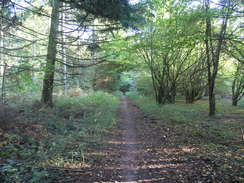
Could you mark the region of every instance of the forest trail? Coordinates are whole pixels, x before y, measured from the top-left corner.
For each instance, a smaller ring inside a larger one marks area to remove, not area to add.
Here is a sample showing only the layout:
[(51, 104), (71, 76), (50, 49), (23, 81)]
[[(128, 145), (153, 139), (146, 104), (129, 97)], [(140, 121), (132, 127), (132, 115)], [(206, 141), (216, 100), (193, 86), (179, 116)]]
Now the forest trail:
[[(206, 181), (208, 178), (209, 167), (203, 160), (189, 160), (187, 154), (191, 153), (193, 149), (185, 149), (174, 143), (174, 138), (171, 138), (176, 134), (170, 134), (170, 130), (168, 128), (156, 125), (156, 121), (146, 118), (140, 110), (125, 97), (122, 99), (118, 115), (119, 119), (118, 125), (114, 129), (110, 131), (111, 135), (103, 140), (107, 143), (100, 149), (93, 149), (88, 154), (89, 158), (94, 160), (91, 166), (77, 170), (72, 170), (76, 173), (69, 172), (69, 176), (75, 176), (80, 180), (75, 183), (136, 183), (142, 182), (153, 183), (193, 182)], [(203, 168), (206, 170), (205, 175), (201, 176), (202, 173), (204, 173)]]

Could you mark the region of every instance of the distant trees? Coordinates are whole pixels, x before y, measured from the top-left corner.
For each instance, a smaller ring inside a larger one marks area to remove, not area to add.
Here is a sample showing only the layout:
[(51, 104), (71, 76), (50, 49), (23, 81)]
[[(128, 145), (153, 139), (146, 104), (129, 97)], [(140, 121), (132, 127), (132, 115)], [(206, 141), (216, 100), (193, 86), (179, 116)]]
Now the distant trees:
[(205, 53), (203, 50), (199, 50), (201, 49), (201, 44), (200, 47), (199, 46), (197, 51), (196, 49), (193, 58), (194, 60), (189, 62), (190, 66), (187, 72), (183, 73), (180, 78), (180, 83), (182, 92), (185, 96), (185, 99), (186, 103), (193, 103), (198, 100), (202, 98), (204, 91), (207, 87), (207, 69), (206, 64)]
[[(100, 25), (92, 25), (90, 20), (94, 20), (97, 18), (104, 18), (110, 21), (114, 21), (116, 25), (120, 22), (118, 22), (119, 20), (122, 24), (130, 22), (129, 18), (132, 10), (129, 5), (127, 0), (122, 1), (79, 1), (81, 2), (73, 1), (61, 1), (66, 3), (68, 9), (76, 11), (72, 17), (74, 21), (69, 21), (69, 23), (66, 23), (66, 27), (72, 25), (77, 27), (77, 29), (71, 28), (69, 32), (74, 32), (80, 29), (78, 27), (85, 27), (84, 32), (89, 27), (93, 26), (93, 30), (98, 29)], [(44, 78), (43, 82), (42, 99), (41, 98), (42, 103), (48, 106), (52, 106), (52, 98), (55, 67), (58, 39), (58, 31), (60, 8), (60, 4), (61, 0), (53, 0), (52, 9), (51, 20), (51, 24), (48, 45), (47, 59)], [(89, 65), (95, 65), (105, 60), (104, 57), (98, 58), (97, 56), (94, 61), (94, 53), (91, 59), (94, 62)], [(85, 65), (77, 64), (71, 64), (62, 62), (62, 64), (72, 67), (86, 67)], [(68, 55), (67, 50), (66, 49), (66, 53), (60, 53), (67, 59), (76, 60), (74, 56)], [(114, 25), (110, 26), (108, 22), (103, 31), (109, 31), (113, 30)], [(61, 44), (71, 45), (79, 39), (79, 35), (74, 37), (72, 42), (70, 43), (65, 42)], [(95, 45), (95, 39), (91, 44)], [(87, 60), (87, 58), (84, 59)]]
[(194, 50), (197, 44), (196, 38), (198, 34), (198, 19), (196, 14), (187, 11), (187, 5), (183, 2), (174, 4), (172, 0), (167, 3), (163, 4), (158, 1), (155, 5), (159, 5), (156, 8), (159, 14), (159, 15), (151, 20), (150, 27), (146, 27), (145, 33), (141, 33), (141, 38), (137, 45), (138, 55), (141, 56), (147, 65), (151, 73), (156, 102), (160, 104), (171, 103), (175, 103), (175, 98), (180, 85), (181, 77), (191, 69), (195, 63), (191, 62), (194, 55)]
[[(72, 0), (30, 1), (13, 1), (5, 0), (0, 2), (0, 55), (1, 99), (5, 98), (6, 94), (6, 85), (11, 84), (9, 87), (13, 92), (17, 87), (24, 88), (28, 85), (38, 85), (38, 94), (41, 86), (42, 88), (41, 101), (44, 106), (52, 106), (52, 96), (56, 86), (60, 86), (64, 85), (65, 92), (67, 95), (68, 83), (74, 86), (85, 88), (94, 86), (89, 82), (93, 82), (95, 77), (92, 71), (91, 67), (105, 62), (109, 59), (108, 52), (104, 51), (100, 52), (99, 44), (111, 41), (113, 38), (109, 34), (124, 27), (133, 27), (140, 16), (137, 11), (139, 7), (136, 5), (130, 5), (128, 0), (113, 0), (79, 1)], [(27, 78), (30, 78), (33, 82), (28, 84)], [(41, 79), (43, 79), (43, 85), (39, 84)], [(92, 36), (92, 32), (97, 36)], [(8, 31), (10, 27), (14, 28)]]
[[(139, 5), (131, 5), (128, 0), (97, 0), (91, 1), (61, 0), (24, 2), (4, 0), (0, 2), (1, 23), (0, 28), (0, 70), (1, 98), (4, 99), (7, 93), (16, 88), (21, 89), (36, 85), (41, 93), (41, 101), (44, 106), (53, 106), (52, 96), (56, 89), (62, 89), (66, 95), (69, 87), (76, 86), (84, 89), (106, 87), (112, 90), (118, 87), (121, 73), (133, 69), (137, 72), (143, 71), (147, 73), (147, 80), (150, 72), (155, 99), (158, 104), (175, 103), (177, 94), (183, 95), (187, 103), (192, 103), (201, 98), (204, 92), (208, 89), (209, 99), (209, 116), (215, 115), (215, 103), (216, 83), (219, 79), (218, 73), (222, 62), (232, 58), (243, 64), (243, 45), (241, 35), (240, 19), (243, 15), (240, 0), (222, 0), (217, 2), (208, 0), (201, 2), (197, 1), (173, 0), (161, 1), (163, 0), (142, 1), (147, 9), (143, 9), (143, 13), (146, 17), (147, 23), (142, 25), (139, 20), (146, 21), (141, 17), (142, 11), (138, 13)], [(233, 99), (233, 105), (237, 103), (243, 93), (242, 67), (240, 63), (233, 77), (232, 95)], [(132, 28), (127, 32), (123, 32), (121, 27)], [(106, 85), (102, 83), (107, 80)], [(231, 87), (227, 89), (231, 91)]]
[[(150, 26), (145, 27), (142, 33), (138, 34), (136, 41), (137, 54), (142, 57), (151, 73), (155, 96), (157, 103), (161, 104), (168, 103), (174, 103), (177, 92), (185, 94), (186, 103), (192, 103), (203, 96), (204, 90), (208, 89), (209, 101), (209, 116), (214, 116), (216, 111), (215, 96), (216, 80), (218, 76), (219, 67), (222, 54), (231, 50), (233, 57), (233, 49), (227, 49), (238, 44), (234, 50), (234, 55), (242, 56), (242, 48), (240, 39), (238, 37), (240, 28), (238, 25), (241, 10), (239, 9), (240, 1), (236, 0), (227, 0), (216, 2), (212, 2), (208, 0), (204, 0), (203, 4), (193, 5), (194, 0), (189, 2), (183, 1), (178, 2), (172, 1), (165, 1), (164, 3), (154, 0), (152, 3), (153, 10), (148, 15), (148, 23)], [(238, 86), (239, 80), (235, 79), (233, 97), (235, 92), (240, 91)], [(236, 25), (230, 27), (230, 22)]]

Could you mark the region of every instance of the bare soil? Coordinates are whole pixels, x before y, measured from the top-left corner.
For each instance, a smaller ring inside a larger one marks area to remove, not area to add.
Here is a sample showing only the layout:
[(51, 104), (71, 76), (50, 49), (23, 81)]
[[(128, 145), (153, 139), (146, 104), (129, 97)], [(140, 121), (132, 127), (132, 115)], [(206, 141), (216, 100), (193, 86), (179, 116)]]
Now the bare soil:
[(125, 97), (121, 103), (118, 116), (119, 116), (119, 121), (117, 126), (109, 132), (111, 134), (103, 140), (107, 143), (101, 147), (92, 148), (87, 154), (88, 158), (93, 160), (88, 167), (67, 170), (67, 177), (72, 177), (76, 179), (75, 183), (137, 183), (141, 182), (152, 183), (176, 183), (181, 182), (200, 183), (215, 182), (214, 179), (215, 173), (207, 158), (198, 157), (194, 155), (197, 150), (193, 145), (182, 146), (177, 140), (177, 135), (170, 129), (163, 125), (157, 125), (157, 121), (148, 118), (134, 105)]

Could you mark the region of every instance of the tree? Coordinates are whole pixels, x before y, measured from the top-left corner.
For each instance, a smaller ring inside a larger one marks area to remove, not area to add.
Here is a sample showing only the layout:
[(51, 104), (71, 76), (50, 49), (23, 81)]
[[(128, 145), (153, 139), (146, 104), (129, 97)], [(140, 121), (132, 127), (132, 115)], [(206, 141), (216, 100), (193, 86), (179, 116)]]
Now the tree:
[[(82, 25), (86, 19), (90, 14), (96, 18), (103, 18), (108, 19), (111, 21), (120, 21), (123, 25), (125, 22), (130, 23), (128, 18), (132, 10), (129, 5), (127, 1), (112, 1), (114, 0), (108, 1), (64, 1), (64, 2), (70, 5), (71, 9), (77, 8), (76, 10), (81, 12), (85, 12), (85, 16), (76, 14), (76, 19), (80, 20), (79, 17), (83, 17), (82, 21), (81, 21), (79, 26), (83, 26)], [(52, 102), (53, 84), (54, 80), (55, 66), (57, 50), (57, 43), (59, 16), (60, 0), (53, 0), (51, 19), (51, 24), (49, 37), (47, 57), (46, 63), (45, 74), (43, 82), (42, 99), (41, 98), (42, 103), (48, 106), (53, 106)], [(74, 59), (76, 57), (68, 56), (68, 58)], [(106, 30), (111, 32), (111, 28)], [(61, 62), (64, 64), (68, 65), (67, 63)], [(97, 63), (93, 63), (94, 66)], [(64, 54), (66, 53), (61, 53)]]
[(15, 12), (14, 10), (14, 6), (10, 0), (4, 0), (0, 2), (0, 8), (1, 6), (0, 13), (0, 68), (1, 86), (1, 102), (4, 103), (5, 103), (5, 94), (6, 96), (5, 89), (5, 85), (7, 66), (6, 60), (3, 53), (3, 50), (5, 46), (4, 39), (5, 41), (5, 37), (4, 33), (9, 31), (10, 28), (14, 26), (17, 21), (17, 17)]
[(194, 52), (193, 51), (197, 43), (198, 27), (199, 29), (197, 14), (187, 9), (187, 3), (183, 2), (176, 3), (173, 1), (169, 1), (167, 5), (157, 1), (155, 5), (158, 9), (157, 10), (161, 16), (153, 17), (150, 23), (151, 24), (141, 35), (140, 41), (137, 45), (138, 50), (137, 54), (143, 58), (151, 73), (156, 102), (160, 104), (169, 103), (175, 103), (175, 99), (180, 79), (181, 76), (191, 68), (191, 64), (187, 64), (192, 57)]
[(89, 14), (91, 14), (98, 18), (103, 18), (107, 19), (111, 21), (119, 22), (125, 27), (133, 27), (136, 22), (141, 21), (141, 16), (138, 12), (141, 8), (141, 4), (134, 6), (133, 6), (129, 4), (129, 0), (94, 0), (90, 1), (84, 0), (61, 0), (67, 4), (71, 4), (71, 7), (75, 7), (77, 9), (82, 10)]
[[(218, 72), (219, 66), (220, 56), (223, 50), (223, 46), (227, 37), (227, 26), (232, 14), (234, 13), (234, 9), (236, 8), (238, 4), (237, 1), (230, 0), (226, 0), (220, 1), (219, 5), (217, 5), (221, 8), (217, 11), (215, 9), (215, 11), (210, 8), (210, 0), (204, 0), (205, 17), (206, 15), (205, 22), (206, 25), (205, 30), (205, 40), (206, 59), (208, 70), (208, 78), (209, 100), (209, 116), (214, 116), (216, 111), (215, 92), (215, 82)], [(219, 22), (215, 20), (214, 22), (213, 18), (217, 16), (221, 22), (219, 26), (220, 27), (218, 31), (216, 31), (216, 26), (215, 28), (214, 23), (219, 23)]]
[(234, 74), (234, 79), (232, 85), (232, 104), (233, 106), (237, 106), (238, 102), (242, 97), (243, 95), (244, 97), (244, 64), (240, 62), (238, 63), (236, 63), (236, 70)]
[(186, 103), (193, 103), (197, 100), (201, 99), (202, 96), (207, 84), (206, 79), (207, 69), (205, 61), (205, 55), (201, 45), (194, 50), (194, 52), (195, 52), (193, 57), (191, 58), (195, 60), (189, 62), (190, 66), (188, 70), (181, 76), (181, 80), (180, 83), (182, 86), (182, 92), (185, 96)]
[(46, 105), (51, 106), (53, 105), (52, 102), (53, 85), (54, 79), (55, 65), (57, 50), (57, 41), (58, 31), (59, 17), (60, 1), (58, 0), (53, 0), (52, 3), (51, 23), (50, 31), (49, 36), (48, 46), (45, 73), (43, 82), (42, 99), (41, 98), (42, 103)]

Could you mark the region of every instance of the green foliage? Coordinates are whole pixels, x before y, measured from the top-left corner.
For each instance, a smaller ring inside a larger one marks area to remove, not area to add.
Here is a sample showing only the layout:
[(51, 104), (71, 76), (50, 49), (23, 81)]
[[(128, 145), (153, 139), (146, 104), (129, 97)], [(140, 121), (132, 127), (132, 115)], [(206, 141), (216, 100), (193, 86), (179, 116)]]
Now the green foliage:
[[(219, 115), (215, 118), (206, 118), (208, 106), (205, 100), (192, 105), (185, 105), (181, 103), (174, 105), (157, 105), (153, 100), (154, 95), (165, 93), (171, 89), (169, 95), (179, 94), (181, 85), (190, 85), (186, 78), (205, 67), (205, 22), (206, 16), (202, 4), (195, 6), (193, 1), (157, 0), (150, 1), (146, 10), (139, 4), (131, 6), (128, 0), (69, 0), (65, 2), (73, 4), (67, 10), (68, 17), (76, 18), (77, 22), (64, 21), (64, 26), (66, 39), (65, 50), (61, 51), (61, 36), (59, 42), (57, 59), (53, 59), (61, 62), (57, 64), (55, 79), (55, 84), (63, 86), (64, 72), (61, 57), (65, 56), (68, 65), (73, 67), (67, 69), (69, 74), (68, 81), (69, 87), (76, 86), (85, 89), (111, 91), (114, 95), (98, 92), (86, 97), (57, 97), (53, 108), (42, 108), (40, 102), (30, 105), (30, 97), (41, 91), (41, 82), (48, 43), (48, 27), (42, 25), (49, 21), (50, 7), (45, 6), (46, 1), (34, 1), (29, 4), (23, 3), (23, 10), (18, 10), (16, 20), (14, 7), (9, 0), (4, 0), (6, 6), (0, 10), (6, 20), (2, 21), (4, 30), (9, 30), (10, 26), (15, 28), (15, 23), (23, 25), (21, 29), (15, 29), (9, 34), (0, 35), (4, 43), (1, 55), (2, 61), (8, 64), (5, 78), (6, 96), (12, 99), (7, 102), (21, 102), (16, 111), (11, 108), (5, 109), (0, 107), (0, 127), (4, 129), (11, 124), (15, 124), (15, 116), (21, 122), (8, 133), (1, 135), (0, 152), (1, 171), (0, 180), (3, 175), (6, 182), (56, 182), (51, 175), (61, 175), (45, 168), (49, 166), (57, 167), (76, 166), (87, 161), (84, 155), (88, 145), (98, 145), (98, 139), (103, 135), (105, 130), (113, 126), (116, 121), (115, 116), (118, 105), (117, 97), (123, 97), (120, 91), (127, 91), (136, 86), (137, 92), (128, 92), (129, 97), (150, 117), (158, 121), (163, 120), (165, 124), (174, 126), (181, 132), (187, 132), (188, 136), (206, 141), (208, 149), (229, 149), (223, 144), (235, 141), (239, 137), (237, 132), (243, 124), (222, 122), (227, 120), (223, 116), (230, 113), (243, 114), (244, 100), (240, 100), (240, 107), (233, 108), (228, 101), (218, 101), (217, 108)], [(229, 57), (221, 56), (220, 69), (216, 84), (216, 94), (230, 93), (233, 76), (229, 72), (233, 68), (233, 64), (227, 64), (230, 56), (242, 63), (242, 47), (240, 43), (241, 28), (237, 27), (240, 17), (237, 10), (236, 15), (232, 16), (227, 31), (228, 38), (225, 43), (224, 50)], [(75, 38), (72, 29), (81, 30), (74, 25), (78, 22), (87, 34), (95, 27), (97, 40), (92, 45), (89, 38), (82, 40)], [(104, 63), (93, 67), (86, 68), (90, 63), (90, 52), (84, 49), (95, 45), (98, 49), (95, 57), (104, 59)], [(214, 5), (207, 15), (216, 23), (213, 27), (213, 42), (219, 27), (219, 7)], [(121, 24), (125, 27), (133, 27), (137, 26), (142, 14), (147, 15), (147, 24), (138, 31), (131, 30), (127, 32), (112, 30), (121, 28)], [(194, 79), (192, 89), (200, 80), (190, 76), (190, 81)], [(206, 71), (202, 71), (199, 75), (205, 79)], [(204, 63), (201, 68), (197, 65), (200, 61)], [(147, 74), (149, 69), (154, 76)], [(195, 65), (196, 70), (189, 71)], [(152, 91), (158, 86), (158, 92)], [(154, 80), (154, 89), (152, 82), (152, 77)], [(222, 121), (216, 124), (216, 120)], [(80, 70), (79, 66), (85, 67)], [(15, 97), (11, 95), (18, 93)], [(77, 7), (81, 11), (76, 11)]]
[(208, 109), (208, 105), (207, 101), (201, 100), (191, 105), (183, 103), (179, 101), (174, 105), (157, 105), (151, 98), (139, 96), (137, 92), (132, 92), (127, 95), (133, 100), (133, 102), (139, 106), (153, 124), (161, 126), (164, 129), (170, 129), (175, 136), (175, 143), (181, 145), (192, 145), (200, 150), (193, 154), (198, 158), (208, 159), (208, 162), (213, 166), (214, 172), (219, 175), (218, 181), (223, 182), (242, 182), (244, 174), (243, 173), (243, 146), (242, 135), (240, 129), (244, 129), (243, 120), (244, 112), (243, 107), (234, 107), (225, 101), (219, 101), (218, 109), (222, 113), (214, 118), (207, 117)]
[(116, 91), (112, 93), (114, 94), (113, 95), (117, 97), (118, 98), (122, 98), (123, 97), (123, 93), (120, 91)]
[(199, 118), (199, 111), (192, 109), (189, 107), (171, 104), (160, 105), (155, 102), (154, 101), (151, 97), (145, 97), (141, 96), (134, 92), (130, 92), (129, 94), (128, 92), (128, 96), (133, 99), (133, 100), (146, 114), (147, 115), (153, 118), (160, 119), (164, 119), (165, 122), (169, 122), (174, 123), (181, 124), (193, 122)]
[(239, 106), (242, 107), (244, 107), (244, 98), (242, 98), (239, 102)]
[(104, 64), (97, 66), (96, 70), (96, 74), (94, 79), (95, 81), (95, 88), (96, 90), (100, 90), (112, 92), (118, 90), (119, 90), (119, 81), (121, 69), (120, 71), (120, 65), (115, 63), (107, 63), (109, 64)]
[(142, 9), (142, 6), (134, 6), (130, 5), (128, 0), (106, 0), (80, 1), (78, 4), (76, 0), (71, 0), (70, 2), (72, 7), (75, 7), (79, 9), (84, 10), (88, 13), (92, 14), (96, 17), (106, 18), (110, 20), (116, 21), (120, 21), (123, 26), (128, 27), (133, 27), (136, 22), (142, 21), (142, 16), (137, 12)]
[(51, 109), (42, 108), (36, 101), (35, 105), (24, 106), (24, 113), (22, 119), (26, 122), (20, 124), (11, 132), (4, 134), (4, 144), (0, 144), (0, 157), (3, 163), (0, 168), (5, 182), (37, 182), (55, 182), (62, 173), (62, 168), (59, 172), (51, 170), (47, 167), (59, 167), (59, 168), (72, 166), (81, 167), (86, 163), (85, 153), (87, 146), (95, 145), (99, 145), (100, 138), (105, 134), (104, 130), (111, 128), (116, 122), (116, 114), (118, 106), (118, 100), (115, 96), (101, 92), (97, 92), (85, 97), (60, 97), (55, 100), (55, 107)]
[[(230, 143), (241, 137), (235, 132), (240, 130), (239, 129), (244, 127), (243, 124), (234, 121), (233, 119), (229, 122), (228, 118), (221, 116), (231, 113), (242, 115), (244, 114), (243, 108), (239, 107), (234, 107), (230, 105), (226, 105), (226, 102), (221, 102), (218, 106), (218, 111), (221, 115), (218, 116), (218, 118), (210, 118), (206, 117), (208, 106), (206, 102), (200, 103), (201, 101), (197, 103), (192, 105), (179, 103), (174, 105), (173, 104), (161, 105), (156, 104), (152, 98), (138, 95), (139, 94), (135, 92), (131, 92), (127, 94), (143, 111), (148, 116), (153, 119), (162, 120), (166, 124), (172, 125), (172, 124), (181, 126), (185, 126), (189, 135), (201, 138), (209, 143), (213, 142), (217, 144), (226, 143)], [(235, 118), (239, 119), (240, 117), (238, 116)]]
[(120, 76), (120, 92), (121, 90), (124, 94), (125, 93), (129, 91), (134, 89), (135, 81), (134, 82), (136, 75), (137, 77), (137, 73), (132, 71), (128, 72), (122, 72)]
[(151, 76), (146, 74), (140, 74), (140, 75), (136, 80), (136, 88), (139, 93), (146, 96), (154, 96), (154, 92), (152, 82)]

